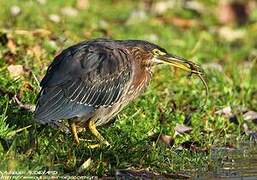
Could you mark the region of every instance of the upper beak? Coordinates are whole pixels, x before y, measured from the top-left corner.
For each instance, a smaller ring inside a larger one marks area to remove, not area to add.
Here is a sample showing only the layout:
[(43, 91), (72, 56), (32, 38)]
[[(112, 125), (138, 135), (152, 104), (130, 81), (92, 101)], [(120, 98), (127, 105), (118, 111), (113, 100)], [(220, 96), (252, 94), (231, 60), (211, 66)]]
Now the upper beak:
[(169, 54), (164, 54), (166, 55), (159, 55), (155, 57), (155, 62), (159, 63), (163, 63), (168, 64), (173, 66), (184, 70), (191, 73), (192, 74), (204, 75), (204, 72), (200, 66), (188, 60), (184, 59), (184, 58)]

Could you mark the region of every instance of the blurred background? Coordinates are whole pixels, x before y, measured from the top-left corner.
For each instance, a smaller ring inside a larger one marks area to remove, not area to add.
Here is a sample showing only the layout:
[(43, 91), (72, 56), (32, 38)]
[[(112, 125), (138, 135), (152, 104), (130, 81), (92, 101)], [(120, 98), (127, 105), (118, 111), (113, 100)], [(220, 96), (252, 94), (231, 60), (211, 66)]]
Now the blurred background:
[[(211, 147), (216, 146), (235, 146), (241, 140), (256, 140), (257, 102), (257, 0), (144, 0), (140, 1), (98, 0), (0, 0), (0, 133), (2, 148), (0, 143), (0, 156), (9, 163), (0, 163), (1, 169), (56, 169), (60, 172), (69, 172), (79, 167), (88, 156), (95, 156), (94, 164), (89, 171), (89, 175), (104, 175), (113, 174), (115, 168), (125, 168), (129, 166), (149, 167), (160, 172), (174, 172), (206, 165)], [(66, 142), (66, 137), (57, 131), (47, 128), (33, 135), (30, 125), (34, 125), (33, 114), (21, 109), (35, 103), (36, 97), (40, 89), (39, 84), (49, 64), (60, 51), (78, 42), (100, 37), (119, 39), (140, 39), (149, 41), (159, 45), (169, 52), (183, 57), (202, 65), (208, 77), (210, 94), (208, 101), (202, 112), (197, 111), (205, 97), (204, 86), (195, 78), (186, 79), (186, 75), (168, 67), (157, 67), (152, 83), (144, 95), (126, 108), (117, 118), (118, 119), (112, 128), (102, 128), (101, 130), (107, 139), (114, 144), (108, 154), (105, 148), (93, 152), (80, 148), (70, 151), (68, 145), (60, 146), (60, 142)], [(139, 158), (147, 145), (150, 149), (144, 160)], [(179, 157), (174, 157), (174, 152), (179, 147), (185, 153)], [(151, 143), (161, 141), (165, 145), (156, 147)], [(109, 156), (119, 156), (124, 158), (109, 160)], [(192, 156), (192, 145), (196, 154)], [(125, 151), (134, 146), (130, 153)], [(169, 152), (165, 147), (170, 145)], [(167, 158), (173, 160), (167, 163)], [(57, 137), (54, 141), (49, 139)]]

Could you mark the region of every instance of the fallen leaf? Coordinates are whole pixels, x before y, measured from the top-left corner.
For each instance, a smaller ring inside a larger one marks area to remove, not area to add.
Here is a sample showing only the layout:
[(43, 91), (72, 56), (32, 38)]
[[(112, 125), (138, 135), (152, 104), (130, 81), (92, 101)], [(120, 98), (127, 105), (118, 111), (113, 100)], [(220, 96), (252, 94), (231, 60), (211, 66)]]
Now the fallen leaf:
[(46, 4), (46, 0), (37, 0), (38, 3), (42, 5)]
[(39, 37), (49, 37), (47, 36), (51, 35), (51, 31), (50, 31), (46, 29), (37, 29), (33, 31), (32, 30), (32, 35)]
[(36, 60), (39, 60), (42, 54), (42, 48), (38, 45), (36, 45), (32, 47), (27, 49), (27, 54), (31, 56), (36, 58)]
[(173, 17), (173, 19), (172, 17), (170, 21), (173, 25), (183, 28), (188, 28), (192, 27), (196, 25), (196, 22), (195, 21), (191, 19), (187, 19), (178, 17)]
[(80, 10), (84, 10), (89, 8), (89, 0), (77, 0), (76, 3), (76, 8)]
[(243, 39), (245, 36), (245, 31), (241, 29), (233, 29), (230, 27), (225, 26), (220, 28), (219, 27), (218, 33), (220, 37), (221, 38), (225, 40), (230, 42), (235, 41), (241, 39)]
[(174, 1), (158, 1), (152, 4), (151, 12), (152, 12), (159, 15), (163, 14), (174, 7), (176, 2)]
[(43, 37), (49, 37), (47, 36), (51, 35), (51, 31), (50, 31), (46, 29), (40, 28), (42, 29), (36, 29), (32, 31), (24, 30), (18, 29), (20, 30), (15, 30), (14, 33), (18, 35), (32, 36)]
[(75, 8), (71, 7), (65, 7), (61, 9), (61, 13), (64, 15), (68, 16), (73, 17), (77, 16), (78, 12)]
[(79, 168), (77, 171), (79, 174), (86, 171), (91, 164), (92, 162), (91, 158), (88, 158)]
[(199, 13), (204, 13), (202, 12), (206, 11), (206, 8), (203, 3), (202, 3), (198, 1), (185, 1), (185, 8), (192, 10), (193, 10)]
[(232, 110), (230, 106), (229, 106), (222, 108), (222, 109), (215, 112), (215, 114), (219, 115), (223, 115), (230, 116), (232, 115)]
[(24, 69), (22, 65), (9, 65), (7, 69), (8, 69), (9, 72), (11, 77), (14, 78), (21, 76), (24, 74)]
[(126, 22), (126, 24), (136, 24), (144, 21), (148, 19), (148, 17), (145, 11), (140, 9), (138, 9), (133, 11), (132, 11), (129, 17)]
[(50, 14), (49, 17), (50, 20), (55, 23), (59, 23), (61, 20), (59, 15), (55, 14)]
[(227, 117), (230, 123), (235, 123), (233, 124), (239, 125), (239, 124), (238, 120), (237, 115), (233, 114), (232, 111), (232, 110), (230, 106), (226, 106), (228, 107), (225, 107), (222, 109), (215, 112), (215, 114), (220, 115), (222, 115), (226, 117), (226, 119)]
[(16, 57), (17, 56), (13, 53), (9, 51), (8, 50), (5, 54), (4, 52), (4, 57), (3, 55), (5, 63), (10, 65), (15, 63)]
[(176, 127), (174, 129), (176, 132), (180, 134), (189, 133), (192, 131), (192, 128), (182, 124), (180, 124), (176, 125)]
[(173, 146), (175, 142), (174, 138), (172, 136), (158, 133), (152, 133), (154, 134), (149, 134), (149, 136), (148, 136), (150, 140), (155, 142), (158, 143), (163, 143), (168, 146)]
[(15, 43), (12, 39), (8, 39), (7, 46), (9, 50), (10, 50), (12, 54), (16, 54), (16, 44)]
[(253, 111), (247, 111), (247, 112), (243, 114), (243, 119), (246, 121), (251, 121), (257, 123), (257, 112)]
[(159, 25), (160, 24), (169, 24), (182, 28), (186, 28), (184, 29), (189, 28), (195, 26), (198, 24), (195, 20), (191, 19), (187, 19), (179, 17), (157, 17), (156, 19)]
[(181, 144), (182, 148), (189, 150), (193, 152), (207, 152), (211, 149), (208, 147), (201, 147), (199, 143), (197, 142), (190, 141), (186, 141)]
[(175, 141), (173, 137), (168, 135), (162, 134), (161, 134), (159, 138), (159, 141), (164, 143), (165, 144), (169, 146), (173, 146)]

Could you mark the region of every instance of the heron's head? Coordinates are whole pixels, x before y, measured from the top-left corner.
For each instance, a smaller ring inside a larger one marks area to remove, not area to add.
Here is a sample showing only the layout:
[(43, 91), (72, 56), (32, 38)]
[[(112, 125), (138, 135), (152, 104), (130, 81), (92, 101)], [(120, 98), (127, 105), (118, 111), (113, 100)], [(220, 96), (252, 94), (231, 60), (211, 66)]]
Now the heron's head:
[(151, 60), (153, 63), (154, 64), (167, 64), (177, 68), (181, 69), (190, 73), (191, 74), (204, 75), (204, 71), (203, 70), (200, 66), (193, 62), (181, 57), (173, 55), (169, 53), (165, 50), (157, 48), (155, 48), (151, 50), (153, 57)]
[[(130, 47), (131, 51), (137, 61), (138, 60), (143, 66), (144, 67), (150, 67), (156, 64), (167, 64), (177, 68), (181, 69), (190, 73), (190, 75), (194, 74), (198, 76), (204, 84), (206, 89), (206, 93), (208, 96), (208, 88), (205, 77), (205, 74), (203, 70), (200, 66), (193, 62), (181, 57), (172, 54), (167, 52), (167, 51), (159, 46), (149, 42), (140, 40), (129, 40), (125, 42), (126, 46)], [(147, 68), (150, 69), (152, 68)]]
[(203, 70), (200, 66), (196, 64), (191, 61), (187, 60), (184, 58), (173, 55), (169, 53), (164, 49), (159, 46), (149, 42), (140, 40), (129, 40), (125, 42), (131, 47), (133, 51), (135, 56), (139, 56), (141, 57), (137, 59), (141, 59), (141, 63), (148, 65), (163, 64), (168, 64), (177, 68), (183, 69), (191, 74), (205, 75)]
[(194, 74), (198, 76), (200, 78), (204, 85), (206, 90), (206, 99), (207, 101), (208, 93), (208, 88), (207, 81), (204, 70), (197, 64), (184, 58), (174, 55), (173, 55), (169, 53), (164, 49), (156, 45), (152, 44), (149, 46), (148, 44), (147, 50), (151, 52), (152, 56), (153, 57), (149, 60), (153, 63), (151, 64), (167, 64), (177, 68), (181, 69), (190, 73), (190, 75)]

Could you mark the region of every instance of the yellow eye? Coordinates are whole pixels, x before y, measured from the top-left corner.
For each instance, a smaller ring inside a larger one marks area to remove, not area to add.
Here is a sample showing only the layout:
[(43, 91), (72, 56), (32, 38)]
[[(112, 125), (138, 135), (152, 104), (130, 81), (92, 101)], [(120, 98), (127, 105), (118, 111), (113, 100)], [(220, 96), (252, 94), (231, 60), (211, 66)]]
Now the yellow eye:
[(154, 55), (164, 55), (167, 54), (163, 52), (158, 49), (153, 49), (152, 51)]

